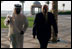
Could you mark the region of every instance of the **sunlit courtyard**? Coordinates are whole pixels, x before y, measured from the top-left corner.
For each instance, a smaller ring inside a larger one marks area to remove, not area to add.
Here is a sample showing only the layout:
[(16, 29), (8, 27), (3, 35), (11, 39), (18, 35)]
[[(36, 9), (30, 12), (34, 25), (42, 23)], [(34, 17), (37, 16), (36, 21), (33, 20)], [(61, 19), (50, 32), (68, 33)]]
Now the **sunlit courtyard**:
[[(71, 48), (71, 15), (59, 15), (58, 18), (58, 32), (59, 30), (58, 35), (58, 39), (60, 39), (60, 42), (54, 43), (49, 43), (48, 48)], [(37, 39), (33, 39), (32, 34), (32, 27), (29, 27), (24, 35), (24, 48), (39, 48), (39, 44)], [(8, 28), (1, 28), (1, 48), (9, 48), (9, 43), (7, 35), (8, 35)]]
[[(50, 40), (48, 45), (47, 48), (71, 48), (71, 4), (70, 6), (71, 2), (72, 1), (57, 1), (59, 2), (55, 1), (57, 2), (49, 1), (23, 1), (25, 2), (21, 1), (1, 1), (1, 48), (10, 48), (10, 42), (8, 36), (9, 29), (7, 25), (6, 27), (4, 24), (4, 21), (6, 17), (7, 14), (11, 15), (13, 13), (14, 9), (14, 4), (21, 4), (22, 6), (22, 12), (21, 10), (22, 14), (24, 14), (25, 15), (28, 21), (28, 27), (25, 33), (24, 34), (23, 48), (40, 48), (40, 46), (39, 42), (37, 38), (34, 39), (32, 34), (33, 32), (33, 27), (34, 21), (36, 17), (35, 17), (37, 13), (43, 12), (42, 11), (42, 7), (45, 3), (47, 5), (49, 9), (48, 8), (48, 12), (52, 12), (56, 17), (58, 24), (57, 22), (58, 26), (58, 38), (56, 39), (61, 40), (56, 43), (51, 42), (51, 40)], [(8, 5), (9, 4), (11, 5)]]

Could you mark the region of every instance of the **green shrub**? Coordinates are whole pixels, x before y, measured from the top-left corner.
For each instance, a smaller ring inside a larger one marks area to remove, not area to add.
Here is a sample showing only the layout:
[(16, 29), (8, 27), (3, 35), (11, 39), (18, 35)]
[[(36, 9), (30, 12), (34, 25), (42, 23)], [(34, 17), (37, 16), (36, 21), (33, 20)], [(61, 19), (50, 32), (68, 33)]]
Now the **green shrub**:
[(67, 11), (61, 12), (63, 11), (57, 13), (60, 14), (65, 14), (63, 15), (71, 14), (71, 11)]
[[(27, 17), (29, 25), (29, 27), (33, 27), (34, 17)], [(1, 17), (1, 28), (6, 28), (8, 27), (4, 25), (4, 23), (5, 17)]]

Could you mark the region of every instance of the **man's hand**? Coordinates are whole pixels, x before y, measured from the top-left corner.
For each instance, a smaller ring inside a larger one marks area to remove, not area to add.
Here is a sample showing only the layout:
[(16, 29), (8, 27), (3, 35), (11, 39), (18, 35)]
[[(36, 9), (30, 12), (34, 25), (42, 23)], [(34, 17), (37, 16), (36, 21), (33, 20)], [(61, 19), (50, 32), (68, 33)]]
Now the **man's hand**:
[(10, 23), (9, 19), (8, 22), (7, 20), (8, 24)]
[(22, 31), (19, 33), (23, 35), (24, 33), (24, 31)]
[(33, 35), (34, 40), (35, 39), (35, 35)]

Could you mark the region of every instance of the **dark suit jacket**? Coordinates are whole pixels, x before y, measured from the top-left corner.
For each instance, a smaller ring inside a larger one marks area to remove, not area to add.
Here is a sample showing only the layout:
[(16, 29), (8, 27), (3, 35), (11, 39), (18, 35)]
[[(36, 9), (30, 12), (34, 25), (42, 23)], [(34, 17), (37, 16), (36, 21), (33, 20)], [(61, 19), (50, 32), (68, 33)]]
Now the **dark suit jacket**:
[(36, 18), (35, 18), (33, 30), (33, 35), (37, 35), (37, 38), (40, 39), (50, 39), (51, 35), (51, 26), (52, 24), (55, 34), (59, 33), (58, 32), (58, 28), (56, 22), (55, 17), (52, 13), (48, 12), (48, 18), (47, 23), (45, 17), (43, 14), (44, 13), (40, 13), (36, 14)]

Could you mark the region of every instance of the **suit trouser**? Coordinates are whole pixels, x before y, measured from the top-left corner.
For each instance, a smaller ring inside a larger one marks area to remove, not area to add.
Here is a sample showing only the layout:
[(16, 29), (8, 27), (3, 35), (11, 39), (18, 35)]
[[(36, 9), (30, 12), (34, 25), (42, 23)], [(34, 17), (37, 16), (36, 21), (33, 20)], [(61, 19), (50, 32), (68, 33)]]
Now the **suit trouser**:
[(23, 48), (23, 40), (24, 36), (19, 34), (14, 34), (10, 36), (10, 48)]
[(48, 42), (49, 40), (44, 39), (40, 40), (42, 39), (38, 39), (40, 44), (40, 48), (47, 48)]

